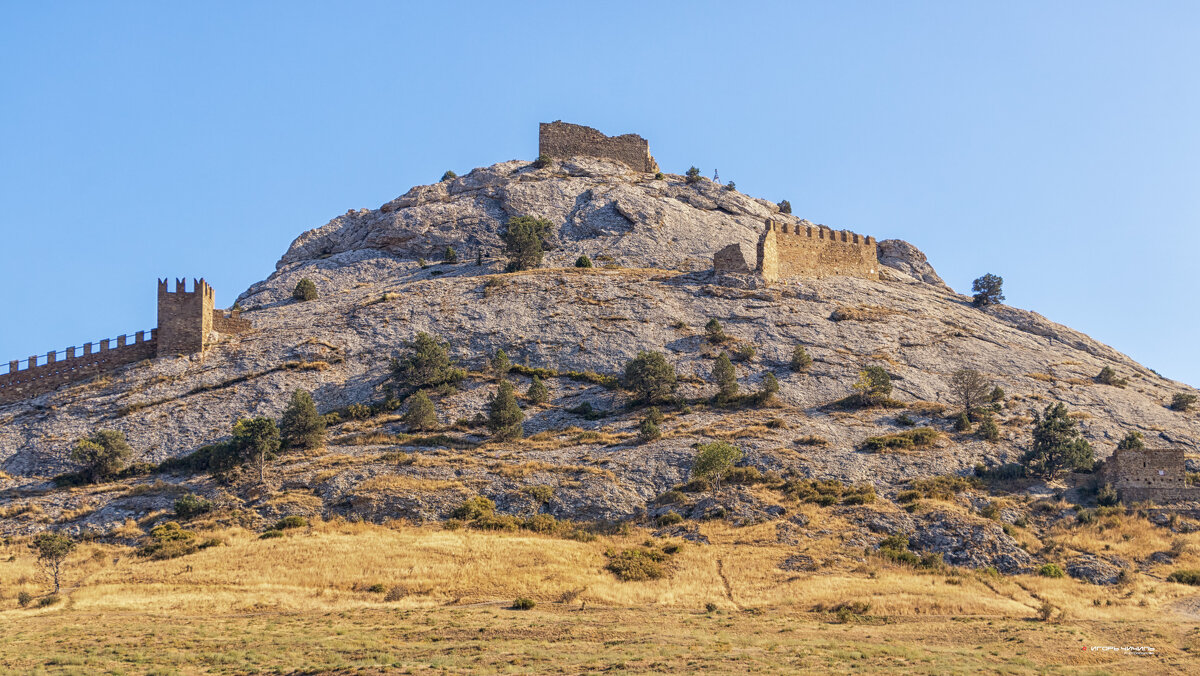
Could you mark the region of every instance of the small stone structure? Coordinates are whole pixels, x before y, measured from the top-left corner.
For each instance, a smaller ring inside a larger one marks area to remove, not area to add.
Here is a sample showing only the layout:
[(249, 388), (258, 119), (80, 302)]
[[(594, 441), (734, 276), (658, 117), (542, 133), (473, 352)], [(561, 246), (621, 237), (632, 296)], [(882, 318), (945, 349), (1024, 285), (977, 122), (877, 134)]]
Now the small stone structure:
[(751, 269), (741, 245), (734, 243), (723, 248), (714, 255), (714, 271), (718, 273), (749, 273)]
[(1180, 446), (1157, 449), (1117, 449), (1104, 464), (1104, 481), (1114, 487), (1122, 501), (1129, 502), (1151, 501), (1157, 503), (1166, 503), (1188, 501), (1200, 501), (1200, 488), (1187, 486), (1184, 451)]
[[(879, 266), (876, 239), (846, 231), (839, 231), (802, 221), (798, 224), (781, 223), (768, 219), (757, 246), (755, 270), (768, 282), (797, 277), (848, 276), (874, 280), (879, 280)], [(714, 255), (714, 269), (717, 273), (737, 272), (738, 258), (744, 259), (739, 245), (734, 244), (725, 247)]]
[[(72, 346), (61, 352), (55, 351), (9, 362), (8, 374), (0, 374), (0, 404), (16, 401), (54, 390), (63, 385), (84, 380), (117, 367), (155, 357), (200, 352), (214, 342), (215, 333), (236, 334), (251, 330), (250, 322), (239, 317), (236, 309), (227, 317), (223, 311), (214, 308), (214, 290), (202, 279), (193, 281), (193, 292), (187, 292), (185, 280), (177, 279), (174, 293), (168, 290), (167, 280), (158, 280), (158, 329), (135, 332), (132, 342), (127, 335), (85, 344), (80, 348)], [(21, 368), (21, 361), (26, 361), (26, 368)]]
[(539, 155), (562, 159), (578, 156), (593, 157), (619, 161), (640, 172), (659, 172), (659, 167), (649, 151), (648, 142), (637, 134), (628, 134), (610, 137), (590, 127), (556, 121), (539, 125)]

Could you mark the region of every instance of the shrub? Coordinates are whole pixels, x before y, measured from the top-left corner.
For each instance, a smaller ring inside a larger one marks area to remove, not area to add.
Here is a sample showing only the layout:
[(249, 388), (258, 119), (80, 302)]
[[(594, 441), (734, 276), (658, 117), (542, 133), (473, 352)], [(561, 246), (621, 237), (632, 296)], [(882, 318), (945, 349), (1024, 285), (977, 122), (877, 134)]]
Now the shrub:
[(780, 212), (786, 214), (792, 214), (792, 206), (788, 200), (784, 199), (778, 203), (778, 207)]
[(313, 300), (318, 298), (318, 293), (315, 285), (309, 278), (302, 278), (293, 289), (293, 298), (298, 301), (303, 302)]
[(1093, 449), (1083, 437), (1077, 426), (1077, 421), (1070, 417), (1066, 407), (1061, 402), (1048, 405), (1043, 413), (1036, 415), (1032, 447), (1022, 456), (1021, 460), (1031, 472), (1047, 479), (1053, 479), (1065, 471), (1072, 471), (1091, 468), (1094, 463)]
[[(757, 395), (757, 399), (760, 403), (771, 401), (780, 389), (779, 382), (773, 373), (768, 372), (764, 376), (762, 380), (761, 388)], [(769, 421), (767, 426), (770, 427)]]
[(547, 387), (539, 376), (534, 375), (530, 385), (526, 393), (526, 397), (529, 402), (533, 404), (542, 404), (549, 400), (549, 392)]
[(971, 430), (971, 424), (966, 412), (960, 414), (956, 417), (954, 425), (954, 430), (958, 432), (965, 432)]
[(495, 509), (495, 503), (491, 500), (483, 496), (475, 496), (466, 500), (457, 508), (451, 513), (451, 517), (467, 521), (476, 519), (493, 514)]
[(719, 389), (715, 399), (719, 403), (726, 403), (738, 394), (738, 386), (735, 369), (726, 353), (722, 352), (715, 362), (712, 371), (712, 379)]
[(795, 444), (803, 446), (816, 446), (821, 447), (828, 446), (829, 444), (828, 440), (817, 435), (808, 435), (806, 436), (800, 437), (794, 440)]
[(403, 421), (410, 430), (418, 430), (422, 431), (435, 429), (439, 425), (435, 405), (424, 390), (420, 390), (409, 398), (407, 409), (403, 417)]
[(985, 307), (1002, 303), (1005, 299), (1002, 290), (1003, 279), (999, 276), (988, 273), (973, 282), (972, 289), (974, 293), (973, 304), (977, 307)]
[(662, 180), (665, 178), (664, 174), (660, 171), (661, 172), (656, 172), (655, 176), (655, 180)]
[(536, 158), (532, 164), (533, 168), (539, 169), (544, 168), (550, 165), (552, 160), (549, 156), (543, 153)]
[(454, 264), (458, 263), (458, 256), (456, 250), (449, 246), (448, 245), (444, 252), (443, 257), (443, 261), (448, 264)]
[(1053, 578), (1060, 578), (1064, 577), (1064, 572), (1061, 567), (1054, 563), (1048, 563), (1041, 566), (1038, 570), (1038, 574), (1044, 577)]
[(723, 330), (721, 323), (715, 318), (711, 318), (705, 325), (706, 336), (710, 342), (718, 344), (722, 343), (728, 339)]
[(901, 413), (900, 415), (896, 416), (895, 421), (898, 425), (905, 427), (913, 427), (916, 425), (916, 421), (910, 416), (906, 413)]
[(281, 531), (296, 528), (308, 527), (309, 523), (305, 517), (297, 515), (291, 515), (282, 518), (274, 524), (273, 529)]
[(712, 484), (714, 491), (719, 490), (721, 481), (735, 464), (742, 459), (743, 455), (740, 449), (725, 441), (716, 441), (700, 446), (694, 460), (691, 472), (693, 477), (704, 479)]
[(285, 536), (283, 532), (279, 530), (272, 529), (264, 532), (259, 536), (259, 539), (271, 539)]
[(989, 396), (989, 402), (999, 402), (1005, 399), (1005, 391), (1001, 387), (997, 385), (992, 390)]
[(987, 468), (981, 464), (977, 464), (974, 469), (975, 476), (987, 481), (1003, 481), (1021, 478), (1026, 475), (1026, 469), (1024, 465), (1017, 463), (1006, 463), (993, 468)]
[(60, 588), (61, 569), (68, 556), (72, 553), (76, 546), (76, 542), (67, 536), (54, 532), (46, 531), (34, 536), (31, 545), (36, 555), (38, 565), (52, 582), (53, 586), (53, 593), (57, 594)]
[(169, 521), (153, 528), (145, 543), (137, 551), (136, 555), (153, 560), (165, 560), (175, 558), (193, 553), (199, 549), (194, 540), (194, 533), (184, 529), (175, 521)]
[(1119, 387), (1123, 387), (1127, 384), (1127, 380), (1118, 376), (1115, 370), (1108, 366), (1104, 366), (1095, 378), (1099, 383)]
[(667, 512), (656, 519), (656, 525), (662, 527), (683, 523), (684, 519), (680, 514), (672, 510)]
[(1187, 412), (1197, 400), (1197, 395), (1192, 393), (1177, 393), (1173, 395), (1170, 406), (1172, 410), (1183, 412)]
[(638, 434), (638, 441), (641, 443), (647, 443), (661, 438), (661, 431), (658, 425), (650, 417), (646, 417), (639, 425)]
[(283, 414), (280, 425), (281, 442), (289, 446), (309, 449), (319, 447), (325, 442), (326, 424), (324, 418), (318, 414), (315, 404), (310, 393), (302, 389), (296, 389), (293, 393), (288, 405)]
[(657, 550), (646, 548), (625, 549), (619, 553), (609, 554), (610, 560), (606, 568), (622, 581), (640, 581), (664, 578), (666, 574), (666, 569), (663, 564), (666, 559), (666, 554)]
[(1097, 493), (1097, 503), (1102, 506), (1115, 506), (1119, 504), (1119, 498), (1116, 490), (1111, 485), (1107, 483), (1099, 489)]
[(17, 602), (20, 607), (26, 607), (31, 603), (33, 599), (33, 595), (26, 590), (21, 590), (17, 596)]
[(861, 448), (868, 451), (879, 452), (891, 449), (906, 449), (926, 447), (934, 443), (940, 435), (935, 429), (928, 427), (922, 427), (882, 436), (869, 437), (863, 441)]
[(858, 382), (853, 385), (858, 403), (862, 406), (873, 406), (887, 399), (892, 390), (892, 386), (890, 376), (885, 369), (879, 366), (870, 366), (860, 371)]
[(803, 345), (796, 345), (793, 351), (790, 363), (791, 370), (797, 372), (805, 372), (810, 368), (813, 360)]
[(238, 458), (243, 462), (253, 464), (259, 471), (260, 484), (265, 484), (265, 469), (269, 461), (274, 459), (280, 447), (280, 432), (273, 419), (263, 417), (250, 419), (239, 419), (234, 426), (232, 443)]
[(752, 360), (756, 353), (756, 350), (753, 345), (747, 344), (742, 344), (737, 347), (734, 352), (734, 359), (740, 362)]
[(510, 440), (519, 438), (523, 436), (523, 429), (522, 422), (525, 417), (516, 400), (512, 384), (506, 380), (502, 380), (495, 395), (489, 401), (489, 408), (487, 424), (488, 428), (498, 440)]
[(593, 266), (592, 262), (587, 255), (582, 255), (577, 258), (574, 264), (576, 268), (592, 268)]
[(535, 268), (541, 265), (545, 249), (549, 250), (549, 239), (551, 235), (552, 225), (550, 221), (529, 216), (513, 216), (507, 221), (505, 230), (501, 235), (509, 261), (507, 271), (512, 272)]
[(649, 403), (656, 403), (666, 400), (673, 395), (677, 385), (677, 377), (674, 366), (670, 364), (662, 353), (642, 351), (627, 364), (624, 373), (625, 386), (630, 389), (638, 400)]
[(730, 181), (726, 184), (725, 189), (728, 191), (735, 191), (736, 189), (736, 185), (734, 181)]
[(989, 441), (997, 441), (1000, 437), (1000, 429), (992, 415), (983, 415), (979, 424), (977, 431), (978, 436), (983, 439)]
[(547, 534), (556, 532), (560, 528), (560, 524), (552, 515), (546, 514), (536, 514), (525, 519), (521, 524), (521, 528), (528, 531)]
[(176, 516), (181, 519), (188, 519), (212, 511), (212, 502), (193, 493), (189, 493), (174, 502), (174, 511)]
[(596, 420), (605, 416), (605, 412), (594, 408), (590, 402), (583, 402), (583, 403), (565, 410), (569, 413), (581, 416), (588, 420)]
[(1142, 433), (1137, 431), (1130, 431), (1120, 440), (1117, 446), (1117, 450), (1139, 450), (1144, 448), (1144, 442)]
[(979, 487), (982, 483), (977, 479), (971, 479), (954, 475), (943, 475), (934, 477), (915, 479), (908, 481), (911, 492), (916, 494), (916, 498), (925, 498), (951, 501), (955, 494), (970, 489)]
[(490, 359), (488, 363), (489, 369), (494, 376), (501, 378), (505, 378), (512, 367), (512, 363), (505, 352), (502, 348), (498, 348), (494, 354)]
[(398, 383), (412, 388), (435, 387), (457, 382), (466, 375), (463, 371), (454, 367), (448, 355), (447, 345), (428, 333), (420, 332), (407, 346), (407, 352), (399, 358), (391, 359), (391, 375)]
[(120, 471), (132, 451), (122, 432), (111, 430), (99, 430), (76, 444), (71, 453), (71, 460), (82, 465), (81, 473), (84, 478), (93, 483), (110, 477)]
[(457, 178), (457, 174), (452, 170), (448, 170), (441, 176), (440, 183), (445, 181), (450, 180)]
[(511, 607), (514, 610), (531, 610), (536, 606), (536, 602), (532, 599), (525, 597), (520, 597), (515, 599)]
[(697, 167), (691, 166), (685, 173), (685, 179), (686, 183), (691, 184), (695, 183), (701, 180), (701, 172)]
[(1166, 577), (1167, 581), (1196, 586), (1200, 586), (1200, 570), (1190, 569), (1179, 569), (1171, 573)]
[(40, 608), (48, 607), (57, 604), (61, 599), (56, 592), (55, 594), (51, 594), (38, 599), (36, 605)]

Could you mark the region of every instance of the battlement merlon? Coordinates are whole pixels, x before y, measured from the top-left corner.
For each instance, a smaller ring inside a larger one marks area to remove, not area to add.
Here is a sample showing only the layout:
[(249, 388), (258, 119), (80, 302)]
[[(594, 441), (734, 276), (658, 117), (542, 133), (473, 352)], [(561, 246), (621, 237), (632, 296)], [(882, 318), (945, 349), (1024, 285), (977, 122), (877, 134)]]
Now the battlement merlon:
[(556, 121), (539, 125), (539, 155), (562, 159), (579, 156), (594, 157), (622, 162), (636, 171), (652, 173), (659, 171), (659, 167), (650, 153), (647, 140), (633, 133), (610, 137), (591, 127)]

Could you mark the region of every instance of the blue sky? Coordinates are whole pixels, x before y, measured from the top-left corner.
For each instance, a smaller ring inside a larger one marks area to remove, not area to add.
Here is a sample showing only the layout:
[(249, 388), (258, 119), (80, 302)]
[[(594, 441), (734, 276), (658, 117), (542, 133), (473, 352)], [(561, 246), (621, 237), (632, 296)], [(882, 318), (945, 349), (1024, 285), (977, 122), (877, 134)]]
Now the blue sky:
[(797, 215), (840, 228), (914, 242), (953, 288), (964, 292), (985, 271), (1003, 275), (1008, 302), (1090, 334), (1170, 377), (1200, 386), (1193, 259), (1200, 248), (1200, 2), (920, 2), (736, 3), (694, 1), (683, 3), (402, 3), (396, 2), (0, 3), (0, 223), (6, 255), (0, 270), (0, 362), (154, 326), (156, 277), (204, 276), (216, 287), (220, 306), (269, 273), (294, 236), (352, 208), (374, 207), (453, 168), (456, 172), (537, 153), (536, 123), (560, 119), (646, 137), (664, 170), (715, 169), (749, 195), (790, 200)]

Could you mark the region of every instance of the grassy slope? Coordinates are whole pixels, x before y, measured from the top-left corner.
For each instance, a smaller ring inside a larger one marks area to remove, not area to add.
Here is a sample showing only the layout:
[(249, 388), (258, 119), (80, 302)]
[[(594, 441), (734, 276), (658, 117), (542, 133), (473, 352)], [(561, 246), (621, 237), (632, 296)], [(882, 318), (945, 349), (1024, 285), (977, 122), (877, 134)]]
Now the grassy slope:
[[(143, 561), (126, 548), (88, 544), (71, 557), (63, 601), (46, 609), (17, 609), (16, 592), (37, 589), (35, 564), (25, 548), (9, 544), (0, 555), (3, 586), (0, 665), (14, 673), (37, 671), (195, 673), (389, 668), (506, 673), (604, 671), (624, 666), (632, 672), (825, 670), (852, 661), (859, 669), (910, 672), (995, 670), (1001, 672), (1184, 672), (1200, 647), (1197, 621), (1173, 612), (1175, 604), (1195, 590), (1143, 576), (1123, 587), (1108, 590), (1071, 580), (1028, 577), (997, 578), (974, 572), (922, 573), (869, 558), (814, 573), (781, 571), (775, 565), (797, 549), (776, 544), (771, 524), (741, 529), (705, 524), (712, 546), (687, 545), (674, 558), (669, 580), (621, 583), (603, 569), (606, 549), (640, 545), (647, 537), (641, 532), (581, 542), (538, 536), (330, 522), (267, 541), (238, 528), (213, 531), (227, 544), (170, 561)], [(1148, 659), (1082, 650), (1088, 645), (1150, 645), (1160, 654)], [(847, 618), (812, 610), (851, 601), (870, 603), (865, 615)], [(505, 608), (517, 595), (535, 598), (539, 606), (526, 613)], [(1057, 607), (1055, 623), (1034, 620), (1043, 598)], [(804, 551), (815, 554), (840, 546), (834, 539), (815, 541)], [(369, 586), (405, 589), (395, 602)], [(1178, 563), (1198, 568), (1194, 544)]]

